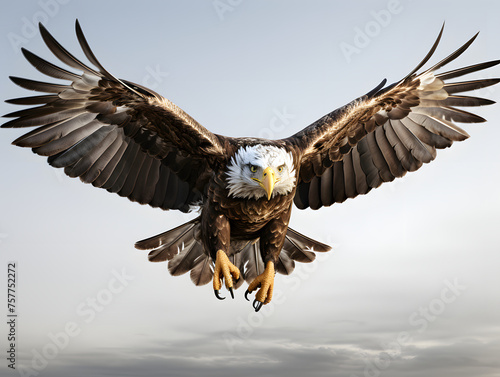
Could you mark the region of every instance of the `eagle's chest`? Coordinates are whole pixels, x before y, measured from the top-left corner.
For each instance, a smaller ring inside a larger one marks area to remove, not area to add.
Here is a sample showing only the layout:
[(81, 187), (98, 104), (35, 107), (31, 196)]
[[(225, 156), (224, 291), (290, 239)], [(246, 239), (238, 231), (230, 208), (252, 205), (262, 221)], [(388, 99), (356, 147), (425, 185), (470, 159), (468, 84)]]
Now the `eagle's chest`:
[(209, 184), (208, 196), (209, 202), (215, 206), (215, 211), (223, 215), (231, 222), (231, 233), (250, 233), (257, 232), (268, 223), (272, 220), (288, 214), (291, 208), (293, 201), (295, 190), (286, 195), (276, 194), (268, 200), (266, 197), (255, 199), (237, 198), (230, 195), (223, 176), (219, 176)]
[(221, 203), (221, 211), (230, 220), (231, 233), (232, 237), (241, 238), (252, 238), (259, 235), (261, 230), (270, 222), (276, 219), (289, 218), (292, 203), (291, 199), (287, 196), (278, 195), (270, 200), (265, 199), (253, 200), (235, 200), (237, 201), (228, 200)]
[(239, 222), (251, 224), (258, 224), (265, 223), (279, 216), (284, 212), (289, 210), (291, 203), (291, 197), (288, 195), (277, 195), (269, 200), (262, 198), (257, 200), (253, 199), (245, 199), (225, 198), (219, 203), (221, 212), (229, 219), (234, 222)]

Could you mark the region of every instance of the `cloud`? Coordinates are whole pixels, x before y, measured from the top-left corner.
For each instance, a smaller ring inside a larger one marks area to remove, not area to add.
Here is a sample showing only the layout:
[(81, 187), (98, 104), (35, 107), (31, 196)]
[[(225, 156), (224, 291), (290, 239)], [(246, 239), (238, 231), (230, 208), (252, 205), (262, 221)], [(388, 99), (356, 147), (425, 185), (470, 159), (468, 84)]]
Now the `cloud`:
[(500, 362), (497, 356), (500, 351), (500, 341), (491, 339), (479, 339), (464, 337), (445, 340), (416, 340), (406, 345), (399, 350), (382, 348), (362, 338), (356, 343), (357, 334), (351, 338), (351, 343), (346, 342), (346, 333), (339, 339), (323, 340), (320, 334), (287, 328), (274, 328), (264, 332), (258, 339), (250, 339), (240, 346), (237, 353), (229, 353), (221, 340), (221, 332), (208, 332), (197, 335), (193, 334), (190, 339), (171, 341), (157, 340), (133, 347), (98, 348), (87, 352), (65, 353), (51, 363), (39, 376), (63, 377), (112, 376), (146, 376), (150, 377), (183, 376), (225, 377), (234, 376), (294, 376), (329, 377), (363, 376), (412, 377), (441, 377), (448, 374), (457, 377), (482, 376), (493, 377), (500, 367)]

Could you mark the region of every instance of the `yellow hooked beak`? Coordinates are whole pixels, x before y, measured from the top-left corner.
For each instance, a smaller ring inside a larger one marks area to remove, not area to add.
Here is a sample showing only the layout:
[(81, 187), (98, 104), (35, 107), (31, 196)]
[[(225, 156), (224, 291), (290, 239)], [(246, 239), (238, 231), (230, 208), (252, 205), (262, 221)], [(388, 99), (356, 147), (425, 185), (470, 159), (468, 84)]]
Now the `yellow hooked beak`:
[(274, 187), (276, 183), (279, 179), (276, 178), (276, 175), (274, 171), (271, 167), (267, 167), (263, 172), (262, 179), (252, 178), (254, 180), (259, 183), (259, 184), (266, 192), (268, 201), (271, 198)]

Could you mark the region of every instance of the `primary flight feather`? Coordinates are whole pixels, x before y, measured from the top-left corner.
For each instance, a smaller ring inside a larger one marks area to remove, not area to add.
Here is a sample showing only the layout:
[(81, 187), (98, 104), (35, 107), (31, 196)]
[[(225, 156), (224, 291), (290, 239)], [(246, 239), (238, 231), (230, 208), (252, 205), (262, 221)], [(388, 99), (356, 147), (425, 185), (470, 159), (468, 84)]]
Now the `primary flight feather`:
[(495, 103), (491, 100), (462, 94), (498, 83), (499, 78), (448, 83), (452, 79), (497, 65), (500, 59), (441, 73), (437, 71), (461, 55), (475, 39), (477, 34), (456, 51), (430, 68), (419, 72), (435, 51), (442, 34), (443, 28), (428, 54), (411, 73), (397, 83), (387, 86), (385, 81), (365, 95), (326, 115), (289, 138), (277, 140), (226, 137), (212, 133), (167, 99), (149, 89), (114, 76), (101, 65), (91, 50), (77, 20), (76, 33), (82, 50), (94, 68), (83, 63), (63, 48), (40, 23), (40, 33), (47, 46), (56, 57), (79, 74), (61, 68), (22, 48), (23, 54), (34, 67), (47, 76), (68, 81), (68, 84), (54, 84), (15, 77), (11, 80), (21, 87), (47, 94), (6, 100), (13, 104), (36, 106), (4, 115), (13, 119), (1, 126), (14, 128), (37, 127), (12, 143), (18, 146), (32, 148), (34, 153), (47, 157), (50, 165), (63, 169), (66, 174), (134, 201), (167, 210), (176, 209), (185, 212), (199, 208), (200, 214), (197, 218), (164, 233), (136, 243), (137, 248), (149, 251), (149, 260), (156, 262), (168, 261), (168, 269), (173, 276), (189, 272), (194, 283), (199, 286), (213, 281), (214, 293), (219, 299), (223, 282), (234, 298), (233, 289), (247, 281), (249, 285), (244, 297), (258, 289), (253, 305), (256, 311), (272, 300), (275, 272), (291, 274), (296, 262), (312, 262), (316, 252), (329, 251), (330, 247), (288, 228), (292, 207), (317, 209), (355, 197), (418, 168), (436, 158), (436, 150), (466, 139), (469, 135), (455, 124), (483, 122), (483, 118), (458, 107), (475, 107)]

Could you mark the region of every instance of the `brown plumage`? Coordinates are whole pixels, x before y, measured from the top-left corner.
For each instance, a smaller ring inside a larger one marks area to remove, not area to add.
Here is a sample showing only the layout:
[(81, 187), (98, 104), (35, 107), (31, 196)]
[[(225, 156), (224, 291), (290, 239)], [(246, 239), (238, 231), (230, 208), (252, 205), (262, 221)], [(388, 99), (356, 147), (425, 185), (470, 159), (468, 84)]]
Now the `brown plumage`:
[[(69, 84), (54, 84), (13, 77), (12, 81), (21, 87), (48, 94), (8, 100), (12, 104), (35, 106), (5, 115), (13, 119), (1, 126), (14, 128), (37, 127), (13, 142), (14, 146), (31, 147), (34, 153), (47, 157), (50, 165), (63, 169), (66, 174), (134, 201), (167, 210), (176, 209), (186, 212), (199, 207), (201, 216), (172, 230), (136, 243), (137, 249), (150, 250), (149, 259), (154, 262), (167, 262), (171, 275), (180, 275), (189, 271), (196, 286), (206, 284), (212, 279), (215, 254), (221, 249), (242, 274), (233, 287), (238, 288), (243, 282), (269, 281), (270, 271), (291, 274), (296, 262), (312, 262), (316, 252), (329, 251), (329, 247), (288, 228), (293, 201), (298, 208), (317, 209), (355, 197), (418, 168), (436, 158), (436, 149), (449, 147), (455, 141), (465, 140), (469, 135), (454, 122), (470, 123), (483, 122), (483, 118), (455, 107), (472, 107), (493, 104), (491, 100), (458, 94), (496, 84), (499, 78), (447, 83), (452, 79), (497, 65), (500, 61), (486, 62), (439, 74), (434, 72), (463, 54), (477, 35), (448, 57), (423, 72), (417, 73), (434, 53), (442, 35), (442, 29), (429, 53), (413, 71), (400, 81), (385, 87), (385, 81), (365, 95), (326, 115), (291, 137), (279, 141), (250, 138), (231, 138), (213, 134), (168, 100), (147, 88), (115, 77), (100, 64), (91, 50), (77, 21), (76, 32), (81, 47), (94, 69), (81, 62), (66, 50), (40, 25), (42, 38), (55, 56), (65, 64), (81, 73), (75, 73), (59, 67), (22, 48), (23, 55), (37, 70), (50, 77), (66, 80)], [(270, 300), (270, 294), (259, 292), (257, 310)], [(282, 161), (272, 169), (255, 162), (270, 157), (269, 161)], [(272, 269), (265, 270), (270, 261)], [(262, 179), (255, 178), (258, 171)]]

